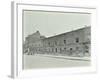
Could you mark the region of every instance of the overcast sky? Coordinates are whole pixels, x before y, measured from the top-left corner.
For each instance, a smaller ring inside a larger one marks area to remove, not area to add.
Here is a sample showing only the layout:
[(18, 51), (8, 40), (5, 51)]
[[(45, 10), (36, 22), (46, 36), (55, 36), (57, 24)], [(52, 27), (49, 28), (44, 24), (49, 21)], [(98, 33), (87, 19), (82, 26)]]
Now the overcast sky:
[(53, 36), (59, 34), (70, 31), (80, 28), (84, 27), (85, 25), (90, 26), (91, 20), (90, 22), (91, 18), (90, 20), (91, 15), (89, 14), (88, 14), (80, 13), (82, 14), (78, 13), (69, 13), (53, 12), (37, 11), (24, 11), (24, 24), (23, 22), (24, 26), (23, 24), (24, 28), (24, 38), (29, 35), (37, 31), (38, 30), (41, 34), (42, 35), (46, 36), (47, 37)]

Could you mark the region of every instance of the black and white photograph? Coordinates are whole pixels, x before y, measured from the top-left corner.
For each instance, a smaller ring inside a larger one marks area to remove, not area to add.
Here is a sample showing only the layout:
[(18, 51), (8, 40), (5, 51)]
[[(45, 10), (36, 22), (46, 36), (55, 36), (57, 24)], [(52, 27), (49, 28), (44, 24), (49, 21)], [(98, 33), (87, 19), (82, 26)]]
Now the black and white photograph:
[(22, 16), (23, 22), (23, 61), (23, 69), (31, 69), (48, 68), (57, 68), (78, 67), (91, 66), (91, 15), (90, 13), (74, 12), (69, 12), (51, 11), (33, 10), (23, 10), (22, 15), (23, 13), (23, 18)]
[(0, 68), (0, 80), (100, 80), (100, 48), (100, 36), (99, 38), (100, 30), (100, 0), (1, 0), (0, 4), (1, 12), (0, 17), (1, 21), (0, 26), (1, 41), (0, 47), (1, 45), (0, 53), (1, 51), (0, 58), (1, 63)]

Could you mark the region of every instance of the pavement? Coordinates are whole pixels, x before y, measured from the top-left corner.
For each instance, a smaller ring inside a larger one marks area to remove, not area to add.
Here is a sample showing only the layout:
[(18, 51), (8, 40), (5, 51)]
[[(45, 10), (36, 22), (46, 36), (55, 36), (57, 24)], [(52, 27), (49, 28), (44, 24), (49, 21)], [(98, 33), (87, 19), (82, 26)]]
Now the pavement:
[(92, 59), (89, 57), (79, 57), (73, 56), (75, 57), (71, 56), (69, 56), (65, 55), (67, 56), (59, 55), (53, 55), (49, 54), (51, 55), (47, 54), (36, 54), (42, 56), (55, 58), (64, 59), (75, 60), (86, 61), (90, 61)]

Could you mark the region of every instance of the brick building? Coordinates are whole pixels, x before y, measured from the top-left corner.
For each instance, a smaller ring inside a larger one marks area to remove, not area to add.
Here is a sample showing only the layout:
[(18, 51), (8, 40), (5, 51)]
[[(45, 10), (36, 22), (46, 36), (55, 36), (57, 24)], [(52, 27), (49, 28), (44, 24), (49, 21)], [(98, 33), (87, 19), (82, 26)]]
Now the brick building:
[(33, 35), (30, 35), (27, 37), (26, 38), (24, 46), (24, 52), (27, 52), (27, 54), (48, 54), (57, 55), (61, 55), (76, 56), (90, 56), (90, 52), (91, 36), (91, 27), (85, 27), (80, 29), (79, 29), (64, 33), (49, 37), (46, 38), (46, 37), (40, 35), (39, 31), (36, 31), (38, 32), (31, 34)]

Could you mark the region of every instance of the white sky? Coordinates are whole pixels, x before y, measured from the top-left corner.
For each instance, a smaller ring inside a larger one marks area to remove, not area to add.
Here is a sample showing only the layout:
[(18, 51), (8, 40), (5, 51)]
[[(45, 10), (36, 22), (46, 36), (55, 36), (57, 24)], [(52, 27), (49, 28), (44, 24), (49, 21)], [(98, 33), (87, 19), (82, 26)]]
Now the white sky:
[(24, 38), (30, 34), (31, 34), (37, 31), (38, 30), (41, 34), (42, 35), (43, 35), (47, 37), (53, 36), (59, 34), (70, 31), (80, 28), (84, 27), (85, 25), (90, 26), (91, 21), (90, 20), (91, 16), (90, 14), (78, 13), (69, 13), (53, 12), (37, 11), (24, 11), (24, 24), (23, 22), (24, 28)]

